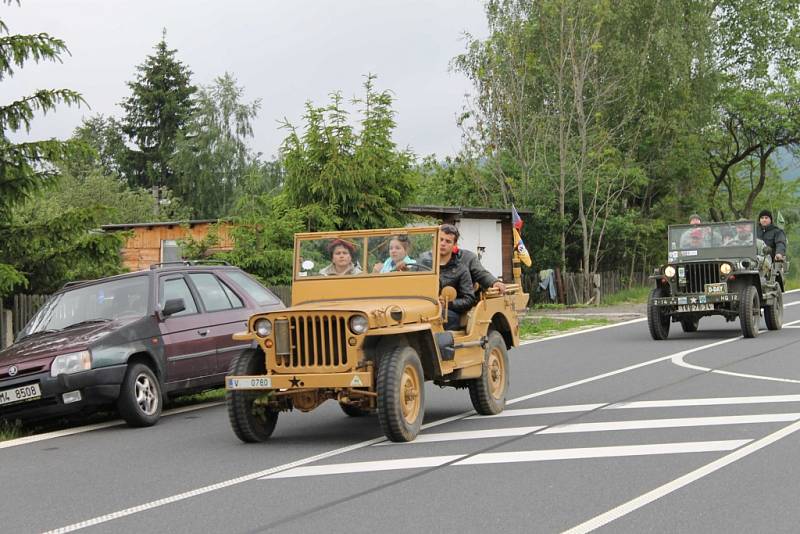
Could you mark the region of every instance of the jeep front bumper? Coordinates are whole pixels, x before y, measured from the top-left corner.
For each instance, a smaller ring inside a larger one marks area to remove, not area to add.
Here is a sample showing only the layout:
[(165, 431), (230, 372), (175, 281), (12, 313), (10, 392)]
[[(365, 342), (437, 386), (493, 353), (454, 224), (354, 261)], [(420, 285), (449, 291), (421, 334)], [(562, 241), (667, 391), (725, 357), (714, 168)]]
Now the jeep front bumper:
[(702, 307), (707, 309), (707, 305), (712, 304), (738, 302), (740, 296), (736, 293), (713, 294), (715, 295), (699, 294), (692, 294), (655, 298), (650, 302), (656, 306), (686, 306), (685, 311), (703, 311)]
[(294, 375), (288, 374), (279, 374), (244, 376), (227, 376), (225, 381), (226, 389), (235, 391), (250, 390), (283, 390), (317, 388), (371, 388), (373, 384), (372, 372), (353, 372), (347, 373), (301, 374)]

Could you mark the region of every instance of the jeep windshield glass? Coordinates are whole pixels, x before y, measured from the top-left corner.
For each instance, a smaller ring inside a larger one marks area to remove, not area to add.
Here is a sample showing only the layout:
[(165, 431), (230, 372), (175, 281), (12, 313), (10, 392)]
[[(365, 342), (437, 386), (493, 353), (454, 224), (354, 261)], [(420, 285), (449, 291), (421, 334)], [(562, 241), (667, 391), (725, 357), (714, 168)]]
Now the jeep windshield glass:
[(753, 246), (755, 242), (755, 232), (754, 221), (738, 221), (738, 222), (677, 226), (669, 228), (669, 251), (693, 251), (711, 248)]
[(19, 336), (24, 337), (46, 330), (57, 331), (80, 324), (91, 324), (124, 318), (136, 318), (146, 316), (148, 308), (148, 278), (144, 276), (136, 276), (67, 290), (54, 296), (48, 300), (29, 322)]
[(432, 271), (432, 259), (435, 253), (434, 244), (436, 233), (432, 231), (415, 231), (411, 228), (405, 230), (378, 234), (373, 232), (363, 236), (352, 236), (316, 238), (306, 238), (299, 241), (299, 252), (295, 268), (296, 278), (353, 276), (366, 277), (378, 277), (403, 276)]

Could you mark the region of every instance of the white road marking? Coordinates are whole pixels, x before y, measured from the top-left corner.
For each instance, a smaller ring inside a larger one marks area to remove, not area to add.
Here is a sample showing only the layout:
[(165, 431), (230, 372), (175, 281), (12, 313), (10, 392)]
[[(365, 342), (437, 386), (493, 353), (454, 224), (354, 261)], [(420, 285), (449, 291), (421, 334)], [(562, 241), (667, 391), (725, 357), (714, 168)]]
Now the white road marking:
[(263, 480), (281, 478), (288, 478), (370, 472), (435, 467), (443, 465), (464, 457), (465, 455), (451, 455), (445, 456), (427, 457), (346, 463), (299, 467), (261, 478)]
[(638, 456), (651, 455), (730, 451), (751, 442), (750, 439), (670, 443), (618, 446), (603, 446), (599, 447), (520, 451), (497, 453), (484, 453), (473, 456), (461, 455), (427, 457), (333, 464), (299, 467), (261, 478), (263, 480), (281, 478), (291, 478), (347, 474), (438, 467), (451, 463), (455, 466), (561, 460)]
[[(690, 369), (736, 377), (786, 383), (793, 383), (800, 384), (800, 380), (745, 373), (741, 373), (710, 368), (686, 362), (683, 358), (694, 351), (687, 351), (675, 354), (672, 359), (672, 363), (678, 366)], [(800, 320), (795, 320), (783, 326), (789, 326), (800, 322)], [(796, 304), (800, 304), (800, 301), (785, 305), (788, 306)], [(743, 338), (740, 336), (732, 340), (738, 340)]]
[(374, 446), (409, 445), (424, 443), (454, 441), (478, 439), (484, 439), (504, 437), (522, 436), (547, 427), (544, 426), (527, 426), (523, 427), (517, 427), (492, 429), (472, 431), (461, 431), (426, 434), (419, 434), (415, 440), (411, 442), (398, 443), (389, 441), (378, 444)]
[(520, 342), (520, 346), (560, 339), (567, 337), (594, 332), (607, 329), (636, 323), (646, 321), (646, 318), (632, 319), (634, 320), (620, 322), (608, 325), (605, 325), (578, 331), (532, 340), (523, 340)]
[(539, 435), (607, 431), (665, 428), (672, 428), (742, 424), (750, 424), (795, 421), (800, 420), (800, 413), (780, 413), (776, 414), (741, 415), (733, 416), (720, 416), (654, 419), (644, 420), (618, 421), (582, 423), (571, 423), (552, 426), (538, 432)]
[[(118, 426), (125, 425), (124, 421), (118, 419), (111, 421), (61, 430), (4, 441), (0, 441), (0, 449), (8, 448), (77, 434)], [(162, 413), (162, 417), (181, 414), (224, 404), (224, 402), (212, 402), (168, 410)]]
[[(282, 471), (369, 446), (387, 440), (381, 437), (323, 453), (271, 468), (200, 488), (94, 518), (46, 532), (45, 534), (61, 534), (97, 525), (200, 495), (250, 481)], [(674, 356), (668, 355), (645, 362), (541, 391), (526, 395), (507, 401), (508, 405), (591, 382), (670, 359)], [(632, 321), (628, 321), (539, 340), (534, 340), (526, 344), (535, 343), (575, 335), (581, 335), (600, 330), (643, 321), (646, 319), (637, 319)], [(464, 413), (423, 425), (424, 429), (462, 419), (475, 413), (471, 410)], [(686, 352), (686, 354), (721, 344), (737, 340), (738, 337), (698, 347)]]
[(563, 534), (582, 534), (590, 532), (632, 512), (707, 475), (712, 473), (773, 443), (800, 430), (800, 420), (771, 434), (757, 441), (750, 443), (735, 451), (653, 490), (629, 501), (615, 508), (597, 516), (568, 530)]
[(735, 449), (752, 441), (750, 438), (741, 440), (730, 440), (668, 443), (618, 446), (607, 446), (587, 448), (574, 448), (547, 450), (538, 450), (479, 454), (454, 463), (455, 466), (523, 462), (619, 457), (670, 454), (729, 451)]
[(794, 402), (800, 402), (800, 395), (779, 395), (777, 396), (726, 397), (712, 398), (696, 398), (664, 400), (642, 401), (624, 402), (611, 404), (602, 409), (625, 409), (648, 408), (675, 407), (705, 406), (739, 404), (779, 403)]
[(505, 410), (498, 414), (489, 416), (479, 415), (472, 415), (466, 419), (476, 419), (487, 420), (497, 418), (535, 415), (548, 414), (571, 413), (589, 411), (600, 408), (608, 403), (600, 403), (598, 404), (592, 404), (572, 405), (544, 407), (521, 409)]

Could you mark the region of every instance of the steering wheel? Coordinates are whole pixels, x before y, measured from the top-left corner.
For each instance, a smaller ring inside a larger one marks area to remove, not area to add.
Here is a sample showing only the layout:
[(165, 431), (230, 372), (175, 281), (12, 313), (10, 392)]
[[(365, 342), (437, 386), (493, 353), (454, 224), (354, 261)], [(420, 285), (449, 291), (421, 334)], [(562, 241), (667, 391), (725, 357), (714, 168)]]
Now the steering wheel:
[(406, 270), (414, 272), (426, 271), (430, 271), (433, 269), (432, 268), (426, 265), (419, 263), (415, 263), (413, 264), (407, 264), (406, 266)]

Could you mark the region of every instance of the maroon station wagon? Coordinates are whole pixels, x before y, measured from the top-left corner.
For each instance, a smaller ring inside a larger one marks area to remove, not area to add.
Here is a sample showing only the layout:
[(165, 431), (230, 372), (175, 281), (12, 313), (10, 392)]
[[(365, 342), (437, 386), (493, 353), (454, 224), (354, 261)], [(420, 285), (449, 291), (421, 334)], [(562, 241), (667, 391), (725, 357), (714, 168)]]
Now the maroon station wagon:
[(32, 419), (94, 409), (98, 406), (116, 404), (121, 415), (131, 426), (149, 426), (158, 421), (166, 397), (223, 385), (232, 359), (252, 345), (231, 338), (234, 333), (246, 329), (248, 318), (255, 313), (285, 308), (276, 296), (240, 269), (230, 265), (154, 264), (150, 269), (92, 281), (68, 284), (49, 299), (19, 334), (14, 344), (0, 352), (0, 419)]

